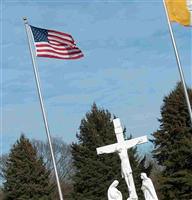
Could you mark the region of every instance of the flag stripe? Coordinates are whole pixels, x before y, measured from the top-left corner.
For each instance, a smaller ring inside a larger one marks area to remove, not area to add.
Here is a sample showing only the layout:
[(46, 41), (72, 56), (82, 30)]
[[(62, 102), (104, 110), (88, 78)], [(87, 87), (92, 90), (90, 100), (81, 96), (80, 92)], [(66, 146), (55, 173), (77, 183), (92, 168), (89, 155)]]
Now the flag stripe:
[(48, 36), (53, 36), (57, 37), (61, 39), (65, 39), (72, 42), (73, 44), (74, 42), (73, 38), (65, 36), (59, 34), (53, 33), (49, 31), (48, 32)]
[(60, 38), (56, 36), (49, 36), (48, 34), (48, 40), (51, 41), (57, 42), (62, 44), (66, 44), (73, 45), (75, 44), (69, 40)]
[(44, 55), (45, 54), (54, 56), (63, 57), (75, 57), (81, 55), (83, 54), (81, 53), (75, 54), (71, 54), (61, 55), (57, 53), (51, 52), (45, 52), (47, 53), (43, 52), (37, 52), (38, 55)]
[(46, 44), (36, 44), (36, 47), (39, 49), (49, 49), (61, 51), (69, 51), (80, 50), (76, 47), (74, 48), (68, 47), (64, 47), (66, 48), (62, 47), (53, 47), (52, 45)]
[(61, 59), (75, 59), (83, 57), (83, 56), (82, 52), (81, 54), (73, 55), (67, 55), (63, 56), (65, 55), (60, 55), (52, 53), (47, 53), (49, 54), (45, 53), (40, 52), (42, 53), (37, 53), (37, 56), (42, 57), (49, 57)]
[(67, 52), (62, 51), (58, 52), (60, 51), (57, 51), (49, 49), (37, 49), (38, 54), (39, 52), (43, 52), (44, 54), (44, 52), (49, 53), (55, 53), (59, 55), (71, 55), (81, 53), (81, 51), (80, 50), (76, 51), (65, 51)]
[(76, 47), (67, 47), (69, 46), (64, 47), (62, 44), (62, 46), (58, 46), (45, 42), (46, 43), (42, 42), (38, 42), (40, 43), (36, 43), (36, 47), (48, 47), (52, 48), (56, 50), (66, 50), (79, 49)]
[(66, 33), (61, 32), (53, 30), (49, 30), (50, 33), (53, 33), (58, 34), (64, 36), (66, 36), (70, 38), (74, 41), (73, 37), (70, 35)]
[(64, 47), (62, 46), (70, 46), (68, 44), (64, 44), (59, 42), (53, 41), (49, 41), (49, 44), (52, 44), (58, 46), (58, 47), (60, 46)]
[[(83, 57), (83, 54), (79, 48), (76, 47), (72, 48), (74, 47), (65, 46), (67, 47), (62, 47), (62, 50), (60, 45), (58, 49), (56, 46), (57, 45), (53, 45), (46, 42), (38, 42), (35, 44), (36, 48), (36, 55), (42, 57), (52, 57), (62, 59), (74, 59), (78, 58)], [(46, 55), (48, 56), (45, 56)]]

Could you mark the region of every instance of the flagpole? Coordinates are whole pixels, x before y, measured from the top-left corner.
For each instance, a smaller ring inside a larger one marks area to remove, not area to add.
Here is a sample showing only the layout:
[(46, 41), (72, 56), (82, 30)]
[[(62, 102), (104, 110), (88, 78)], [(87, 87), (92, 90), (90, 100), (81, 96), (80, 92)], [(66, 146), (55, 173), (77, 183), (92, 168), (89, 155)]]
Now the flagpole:
[(45, 110), (42, 96), (40, 84), (40, 79), (38, 73), (38, 68), (36, 62), (35, 56), (32, 48), (31, 39), (31, 31), (30, 33), (28, 22), (26, 17), (23, 18), (25, 27), (28, 40), (28, 43), (31, 55), (33, 67), (33, 69), (35, 77), (38, 94), (41, 108), (44, 122), (45, 127), (48, 141), (51, 153), (52, 160), (54, 168), (55, 175), (58, 189), (60, 200), (63, 200), (63, 196), (62, 194), (61, 187), (58, 175), (55, 158), (52, 145), (49, 128), (48, 124)]
[(169, 30), (171, 37), (172, 43), (174, 50), (176, 58), (178, 68), (180, 76), (181, 81), (183, 86), (185, 97), (187, 104), (188, 109), (190, 117), (191, 124), (192, 126), (192, 111), (190, 103), (188, 94), (185, 81), (184, 76), (183, 70), (181, 64), (179, 54), (177, 48), (176, 42), (174, 36), (172, 28), (169, 17), (167, 9), (165, 2), (165, 0), (163, 0), (164, 7), (165, 11), (168, 24), (169, 28)]

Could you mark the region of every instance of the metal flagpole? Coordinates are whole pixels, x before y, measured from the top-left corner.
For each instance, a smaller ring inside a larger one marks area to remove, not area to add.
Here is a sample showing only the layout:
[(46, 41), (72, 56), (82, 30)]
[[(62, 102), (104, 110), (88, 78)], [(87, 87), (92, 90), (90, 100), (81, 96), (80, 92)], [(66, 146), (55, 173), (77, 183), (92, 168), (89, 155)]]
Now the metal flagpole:
[(56, 178), (57, 185), (59, 194), (60, 200), (63, 200), (63, 196), (62, 193), (59, 179), (57, 170), (56, 163), (53, 150), (50, 134), (49, 128), (48, 124), (45, 110), (42, 96), (41, 92), (40, 83), (40, 79), (38, 75), (38, 70), (34, 53), (32, 48), (31, 39), (32, 38), (31, 35), (30, 26), (29, 28), (28, 22), (26, 17), (23, 18), (27, 35), (29, 47), (31, 55), (33, 67), (36, 83), (41, 108), (44, 122), (45, 127), (48, 140), (51, 153), (52, 160), (53, 162), (54, 170)]
[(164, 7), (165, 11), (168, 24), (169, 28), (170, 36), (171, 34), (172, 43), (174, 50), (177, 62), (179, 72), (181, 81), (183, 86), (185, 96), (186, 100), (189, 113), (191, 122), (191, 126), (192, 124), (192, 110), (190, 104), (188, 93), (186, 87), (184, 76), (184, 75), (181, 64), (180, 59), (177, 48), (176, 43), (173, 32), (169, 17), (167, 9), (165, 2), (165, 0), (163, 0)]

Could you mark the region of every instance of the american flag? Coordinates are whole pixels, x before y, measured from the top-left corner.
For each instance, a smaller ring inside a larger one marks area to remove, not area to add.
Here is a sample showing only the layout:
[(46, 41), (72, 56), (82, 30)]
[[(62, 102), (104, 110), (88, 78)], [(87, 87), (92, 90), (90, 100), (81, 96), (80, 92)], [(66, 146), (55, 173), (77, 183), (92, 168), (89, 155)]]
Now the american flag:
[(60, 59), (77, 59), (83, 57), (83, 53), (81, 51), (76, 45), (74, 40), (72, 36), (68, 34), (61, 32), (53, 30), (49, 30), (35, 27), (34, 26), (30, 26), (33, 36), (35, 44), (36, 50), (36, 56), (43, 57), (55, 58)]

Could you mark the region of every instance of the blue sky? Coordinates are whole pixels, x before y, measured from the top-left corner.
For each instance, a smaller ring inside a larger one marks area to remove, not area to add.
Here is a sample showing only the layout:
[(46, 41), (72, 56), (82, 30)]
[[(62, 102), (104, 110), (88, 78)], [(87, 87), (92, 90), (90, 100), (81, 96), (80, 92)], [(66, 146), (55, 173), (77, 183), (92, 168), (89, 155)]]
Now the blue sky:
[[(1, 150), (4, 154), (22, 133), (26, 133), (26, 137), (45, 140), (46, 136), (40, 110), (29, 51), (22, 17), (27, 16), (30, 24), (34, 26), (61, 31), (72, 34), (78, 45), (85, 54), (83, 59), (69, 61), (41, 58), (37, 58), (41, 80), (43, 94), (52, 136), (58, 136), (68, 143), (76, 140), (75, 136), (81, 120), (94, 102), (99, 106), (107, 109), (120, 118), (123, 124), (127, 129), (127, 134), (131, 134), (135, 137), (150, 134), (160, 126), (157, 120), (160, 115), (160, 109), (163, 97), (173, 89), (179, 79), (178, 71), (169, 33), (162, 2), (158, 1), (136, 1), (132, 0), (122, 1), (27, 1), (7, 1), (2, 2), (1, 13), (1, 19), (2, 33), (1, 46), (2, 58), (1, 62), (2, 92), (1, 96), (2, 102), (1, 106), (2, 120), (1, 138), (2, 142)], [(183, 27), (177, 24), (173, 24), (174, 31), (188, 87), (192, 85), (191, 76), (191, 32), (190, 28)], [(152, 147), (148, 144), (143, 145), (143, 149)]]

